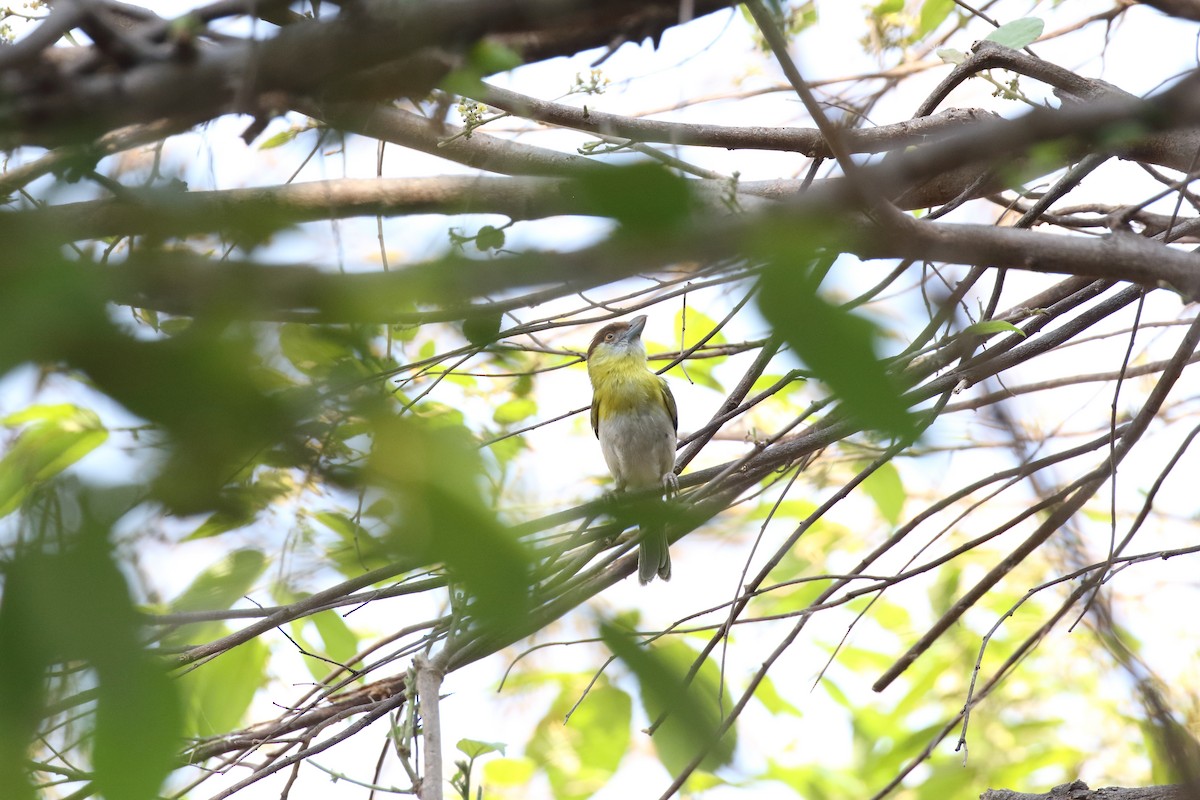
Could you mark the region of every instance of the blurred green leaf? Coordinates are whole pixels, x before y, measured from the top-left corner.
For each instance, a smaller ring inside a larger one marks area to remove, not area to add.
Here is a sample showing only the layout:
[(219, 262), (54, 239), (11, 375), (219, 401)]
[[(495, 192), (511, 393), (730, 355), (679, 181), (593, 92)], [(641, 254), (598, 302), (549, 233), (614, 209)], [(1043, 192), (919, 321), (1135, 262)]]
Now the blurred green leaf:
[(516, 51), (488, 39), (484, 39), (471, 46), (462, 65), (448, 74), (441, 82), (441, 87), (450, 93), (468, 96), (477, 96), (485, 92), (487, 87), (482, 83), (482, 79), (488, 76), (514, 69), (524, 63)]
[(141, 647), (138, 620), (123, 576), (110, 556), (106, 527), (93, 518), (87, 503), (81, 503), (82, 527), (78, 532), (59, 532), (54, 552), (27, 551), (6, 564), (3, 601), (0, 605), (0, 768), (0, 785), (18, 797), (28, 796), (19, 777), (25, 770), (25, 751), (30, 743), (30, 726), (38, 723), (41, 712), (43, 671), (51, 662), (84, 661), (95, 673), (96, 713), (92, 739), (92, 762), (96, 787), (105, 797), (123, 800), (151, 800), (174, 765), (182, 721), (175, 687), (161, 667)]
[(515, 457), (528, 448), (526, 441), (522, 436), (510, 436), (491, 443), (487, 449), (501, 467), (507, 466)]
[(279, 340), (282, 353), (298, 370), (307, 374), (326, 372), (334, 362), (352, 355), (353, 351), (348, 345), (339, 329), (296, 323), (285, 323), (280, 327)]
[(200, 573), (171, 604), (171, 611), (175, 612), (228, 609), (248, 592), (265, 570), (267, 563), (266, 557), (259, 550), (243, 549), (230, 553)]
[[(292, 637), (303, 650), (304, 664), (315, 681), (323, 681), (336, 668), (334, 664), (350, 665), (358, 650), (358, 637), (345, 623), (335, 610), (330, 609), (290, 623)], [(296, 602), (308, 596), (276, 591), (277, 599), (282, 603)], [(315, 644), (309, 635), (314, 628), (321, 639), (321, 645)]]
[(128, 800), (152, 800), (159, 797), (159, 788), (176, 763), (182, 728), (182, 718), (177, 688), (160, 664), (134, 649), (107, 669), (98, 666), (99, 678), (95, 731), (92, 754), (96, 787), (105, 798)]
[[(326, 511), (313, 514), (312, 518), (337, 534), (340, 544), (330, 546), (327, 556), (338, 570), (349, 577), (382, 566), (394, 558), (381, 539), (343, 513)], [(395, 513), (395, 503), (385, 498), (373, 504), (366, 513), (376, 519), (385, 520)]]
[(730, 728), (718, 741), (716, 736), (723, 717), (718, 697), (722, 689), (717, 666), (707, 658), (689, 686), (684, 679), (697, 654), (681, 642), (665, 642), (652, 647), (639, 645), (629, 634), (605, 622), (601, 627), (601, 636), (610, 650), (636, 677), (647, 713), (653, 721), (666, 713), (665, 720), (654, 735), (653, 742), (663, 764), (672, 775), (678, 775), (703, 749), (707, 751), (700, 768), (710, 772), (731, 761), (736, 744), (736, 728)]
[(524, 546), (501, 524), (482, 494), (483, 461), (470, 433), (460, 425), (419, 419), (388, 417), (379, 421), (368, 465), (373, 482), (391, 493), (398, 512), (387, 540), (394, 553), (423, 565), (442, 563), (467, 593), (476, 599), (474, 613), (486, 623), (505, 627), (522, 618), (530, 605), (530, 558)]
[(485, 784), (497, 787), (516, 787), (526, 785), (532, 778), (536, 769), (536, 764), (528, 757), (519, 758), (499, 758), (490, 760), (483, 765), (483, 779)]
[(915, 37), (919, 39), (932, 32), (946, 19), (956, 6), (954, 0), (924, 0), (922, 5)]
[(687, 182), (660, 165), (647, 161), (626, 166), (585, 172), (576, 179), (579, 193), (593, 204), (598, 213), (611, 217), (620, 223), (622, 231), (637, 237), (661, 235), (680, 226), (688, 217), (691, 207), (691, 197)]
[(25, 426), (0, 461), (0, 517), (9, 514), (19, 506), (33, 487), (59, 474), (106, 441), (109, 435), (95, 412), (70, 404), (32, 406), (3, 419), (3, 425), (10, 427)]
[(320, 635), (324, 646), (324, 653), (331, 659), (341, 664), (349, 664), (352, 658), (358, 653), (359, 645), (358, 637), (346, 624), (342, 617), (334, 610), (330, 609), (315, 614), (310, 618)]
[(254, 515), (239, 514), (226, 512), (215, 512), (207, 517), (198, 527), (185, 537), (182, 541), (189, 541), (210, 538), (245, 526), (254, 520)]
[(1036, 41), (1041, 35), (1044, 29), (1044, 20), (1034, 17), (1026, 17), (1005, 24), (994, 30), (985, 37), (985, 41), (992, 41), (1004, 46), (1014, 49), (1021, 49)]
[(816, 281), (820, 274), (811, 266), (791, 260), (776, 260), (765, 268), (757, 298), (762, 313), (796, 353), (842, 402), (846, 411), (863, 426), (905, 439), (915, 436), (916, 426), (902, 399), (900, 387), (877, 356), (878, 331), (871, 322), (823, 300), (816, 292)]
[[(682, 308), (675, 314), (674, 323), (674, 330), (683, 332), (683, 350), (694, 346), (717, 327), (716, 321), (694, 308), (688, 308), (686, 314)], [(708, 340), (707, 344), (714, 345), (728, 344), (724, 332), (718, 331)]]
[(268, 150), (277, 148), (292, 141), (301, 132), (299, 128), (290, 128), (271, 136), (261, 142), (258, 146), (258, 150)]
[(964, 329), (964, 333), (970, 334), (985, 335), (1007, 332), (1015, 333), (1023, 337), (1026, 335), (1021, 329), (1011, 323), (1001, 320), (990, 320), (971, 324)]
[(498, 313), (484, 313), (466, 318), (462, 323), (463, 334), (472, 345), (481, 346), (488, 344), (496, 340), (502, 321), (502, 316)]
[(956, 563), (951, 563), (943, 566), (938, 572), (935, 583), (929, 592), (931, 608), (936, 615), (940, 616), (946, 613), (957, 600), (961, 590), (962, 567)]
[(17, 800), (34, 800), (33, 790), (27, 780), (27, 752), (37, 731), (41, 719), (45, 695), (45, 672), (54, 656), (52, 643), (46, 640), (37, 622), (40, 616), (37, 583), (41, 576), (36, 565), (18, 561), (7, 565), (4, 571), (4, 591), (0, 607), (0, 796)]
[[(268, 647), (260, 639), (252, 639), (181, 675), (178, 680), (184, 700), (185, 717), (184, 730), (190, 737), (205, 737), (225, 734), (237, 728), (243, 719), (256, 693), (266, 683), (266, 669), (270, 654)], [(230, 633), (228, 626), (222, 625), (212, 632), (213, 639)]]
[(499, 425), (511, 425), (533, 416), (537, 413), (537, 402), (531, 398), (514, 398), (497, 406), (493, 414), (493, 420)]
[(967, 58), (966, 54), (959, 50), (952, 48), (940, 48), (936, 50), (936, 55), (944, 61), (948, 63), (957, 65), (963, 63)]
[(774, 681), (769, 676), (765, 676), (755, 690), (754, 697), (771, 713), (775, 715), (787, 713), (799, 717), (802, 713), (799, 708), (785, 698), (779, 693)]
[(505, 241), (505, 232), (493, 226), (488, 225), (480, 228), (475, 237), (476, 247), (481, 251), (498, 250), (504, 247)]
[[(243, 481), (225, 486), (223, 509), (209, 515), (198, 527), (185, 537), (183, 541), (191, 541), (213, 537), (251, 524), (259, 518), (259, 514), (278, 498), (294, 490), (291, 477), (285, 470), (259, 469), (250, 473)], [(264, 454), (264, 462), (270, 461), (269, 455)]]
[[(248, 592), (262, 574), (268, 564), (265, 557), (260, 551), (245, 549), (229, 553), (196, 576), (186, 589), (172, 601), (169, 608), (170, 612), (217, 611), (228, 609)], [(214, 628), (220, 627), (211, 622), (198, 622), (181, 625), (169, 632), (164, 641), (171, 646), (192, 645), (220, 635)]]
[[(860, 485), (862, 489), (874, 502), (882, 517), (894, 526), (899, 522), (907, 496), (898, 470), (891, 461), (883, 464), (864, 479)], [(863, 461), (856, 467), (861, 470), (869, 465)]]
[[(148, 338), (140, 330), (135, 336), (116, 324), (110, 313), (112, 275), (91, 265), (67, 262), (55, 250), (20, 240), (14, 231), (5, 245), (19, 249), (23, 256), (5, 271), (0, 286), (0, 318), (5, 321), (6, 335), (0, 342), (0, 374), (15, 364), (33, 362), (60, 364), (81, 371), (93, 385), (136, 415), (161, 427), (167, 457), (162, 459), (153, 488), (155, 497), (177, 513), (196, 513), (220, 509), (224, 484), (268, 445), (288, 442), (296, 418), (308, 408), (310, 398), (300, 392), (284, 396), (262, 386), (256, 333), (250, 326), (222, 324), (220, 309), (214, 305), (204, 324), (195, 324), (171, 338)], [(150, 261), (122, 269), (140, 270), (143, 278), (151, 279), (154, 267)], [(236, 305), (240, 300), (231, 294), (228, 303)]]
[(604, 682), (592, 688), (568, 721), (563, 722), (587, 686), (587, 681), (566, 679), (546, 715), (539, 723), (526, 749), (526, 755), (544, 770), (557, 800), (579, 800), (590, 797), (606, 785), (628, 749), (631, 735), (632, 702), (628, 694)]
[(714, 369), (726, 360), (722, 358), (693, 359), (679, 363), (665, 374), (720, 392), (724, 393), (723, 385), (717, 380), (714, 374)]
[(458, 750), (473, 759), (486, 754), (495, 752), (496, 753), (505, 754), (506, 743), (496, 742), (487, 742), (465, 738), (459, 740), (456, 745)]

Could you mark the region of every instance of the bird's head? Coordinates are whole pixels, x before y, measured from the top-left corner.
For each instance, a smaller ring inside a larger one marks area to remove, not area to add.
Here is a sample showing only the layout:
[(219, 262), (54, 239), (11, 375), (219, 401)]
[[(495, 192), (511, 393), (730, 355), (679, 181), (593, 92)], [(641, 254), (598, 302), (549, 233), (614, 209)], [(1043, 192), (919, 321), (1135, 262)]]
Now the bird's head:
[(587, 359), (590, 371), (604, 367), (615, 367), (619, 365), (643, 366), (648, 358), (640, 337), (647, 320), (646, 316), (640, 315), (627, 322), (617, 322), (609, 324), (597, 332), (588, 348)]

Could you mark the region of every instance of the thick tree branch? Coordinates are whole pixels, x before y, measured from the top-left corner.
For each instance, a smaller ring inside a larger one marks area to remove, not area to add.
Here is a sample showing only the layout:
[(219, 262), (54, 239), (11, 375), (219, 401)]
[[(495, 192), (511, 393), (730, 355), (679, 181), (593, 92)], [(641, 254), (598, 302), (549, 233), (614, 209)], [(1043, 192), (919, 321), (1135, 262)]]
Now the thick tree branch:
[[(280, 112), (289, 98), (335, 96), (349, 76), (409, 58), (429, 49), (457, 51), (489, 34), (505, 35), (533, 60), (657, 35), (679, 20), (675, 2), (587, 2), (583, 0), (448, 0), (426, 4), (366, 0), (352, 4), (327, 20), (308, 20), (287, 26), (263, 41), (222, 43), (208, 47), (181, 49), (171, 58), (143, 61), (118, 70), (72, 72), (83, 60), (74, 58), (64, 65), (47, 58), (37, 70), (13, 64), (0, 75), (0, 139), (7, 148), (21, 144), (53, 145), (85, 141), (124, 125), (178, 116), (198, 123), (230, 112), (261, 116)], [(440, 56), (419, 69), (394, 70), (384, 98), (427, 95), (445, 73)], [(47, 23), (55, 26), (48, 38), (79, 23), (75, 18), (52, 13)], [(696, 3), (697, 13), (708, 13), (731, 3), (706, 0)]]
[(1200, 21), (1200, 3), (1196, 0), (1140, 0), (1143, 2), (1171, 16)]
[[(417, 214), (501, 214), (515, 221), (566, 215), (603, 215), (602, 211), (575, 191), (575, 183), (559, 179), (531, 177), (443, 176), (426, 178), (375, 179), (342, 179), (259, 188), (187, 192), (170, 189), (127, 189), (117, 198), (60, 205), (19, 213), (25, 224), (57, 241), (74, 241), (121, 235), (150, 235), (156, 237), (179, 237), (214, 232), (235, 240), (254, 241), (275, 230), (304, 222), (378, 215), (388, 217)], [(723, 211), (732, 186), (723, 181), (691, 181), (694, 202), (701, 213), (716, 214)], [(748, 192), (738, 201), (745, 207), (754, 207), (764, 201)]]
[[(705, 262), (741, 256), (747, 246), (780, 223), (821, 225), (832, 210), (815, 194), (808, 209), (792, 208), (725, 219), (709, 219), (677, 237), (662, 237), (653, 243), (621, 237), (583, 250), (562, 254), (525, 254), (479, 262), (452, 256), (389, 273), (335, 274), (309, 267), (230, 262), (214, 264), (208, 259), (175, 253), (136, 257), (106, 273), (111, 297), (117, 302), (182, 315), (212, 312), (253, 319), (304, 319), (323, 322), (390, 322), (459, 319), (472, 314), (471, 303), (484, 300), (493, 311), (510, 306), (486, 301), (488, 295), (536, 286), (551, 286), (550, 295), (563, 296), (688, 259)], [(1130, 281), (1153, 287), (1168, 286), (1190, 299), (1200, 298), (1200, 255), (1175, 249), (1132, 234), (1116, 234), (1104, 237), (1071, 237), (1020, 229), (936, 222), (915, 222), (901, 230), (879, 227), (863, 219), (845, 224), (833, 238), (813, 237), (812, 246), (853, 253), (867, 259), (906, 258)], [(419, 314), (397, 312), (415, 302), (431, 308)]]
[[(931, 113), (956, 86), (982, 71), (990, 69), (1007, 69), (1046, 83), (1054, 88), (1066, 107), (1106, 100), (1116, 103), (1136, 103), (1137, 97), (1103, 80), (1085, 78), (1057, 65), (1016, 50), (986, 40), (977, 43), (968, 58), (951, 72), (930, 95), (915, 114), (920, 117)], [(1125, 148), (1114, 150), (1119, 156), (1132, 160), (1145, 161), (1185, 172), (1192, 168), (1194, 155), (1200, 148), (1200, 130), (1194, 127), (1168, 132), (1150, 137), (1140, 137)]]
[(980, 794), (980, 800), (1186, 800), (1192, 796), (1187, 787), (1182, 785), (1167, 785), (1143, 787), (1105, 787), (1092, 790), (1083, 781), (1078, 780), (1071, 783), (1057, 786), (1047, 792), (1039, 794), (1018, 792), (1005, 789), (989, 789)]
[[(817, 128), (750, 126), (732, 126), (685, 123), (629, 117), (597, 111), (594, 107), (575, 108), (564, 104), (540, 100), (491, 85), (475, 99), (518, 116), (558, 126), (641, 142), (714, 147), (729, 149), (748, 149), (798, 152), (814, 157), (830, 157), (831, 151)], [(842, 141), (851, 153), (878, 153), (921, 144), (984, 117), (995, 117), (993, 113), (975, 109), (950, 109), (940, 114), (877, 127), (845, 130)]]

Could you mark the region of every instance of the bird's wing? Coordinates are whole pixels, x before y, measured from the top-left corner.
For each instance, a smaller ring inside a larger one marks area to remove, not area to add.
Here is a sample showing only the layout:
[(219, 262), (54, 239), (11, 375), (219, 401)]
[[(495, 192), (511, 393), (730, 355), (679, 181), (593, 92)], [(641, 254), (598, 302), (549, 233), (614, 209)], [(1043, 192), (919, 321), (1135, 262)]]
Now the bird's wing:
[[(678, 413), (676, 403), (672, 393), (666, 380), (659, 376), (659, 381), (662, 395), (662, 399), (671, 418), (674, 430), (678, 432)], [(593, 409), (593, 420), (596, 413)]]
[[(590, 419), (592, 428), (597, 439), (599, 438), (599, 410), (600, 404), (598, 394), (594, 393), (590, 413)], [(671, 407), (673, 408), (673, 402)]]

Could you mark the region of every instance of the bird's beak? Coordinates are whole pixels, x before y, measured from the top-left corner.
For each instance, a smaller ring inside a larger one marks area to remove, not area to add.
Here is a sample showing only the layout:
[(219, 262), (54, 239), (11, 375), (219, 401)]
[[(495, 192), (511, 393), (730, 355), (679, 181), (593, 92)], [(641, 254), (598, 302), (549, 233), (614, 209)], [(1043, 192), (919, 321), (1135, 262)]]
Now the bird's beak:
[(647, 321), (647, 315), (640, 315), (630, 320), (630, 326), (622, 337), (622, 341), (629, 342), (639, 339)]

